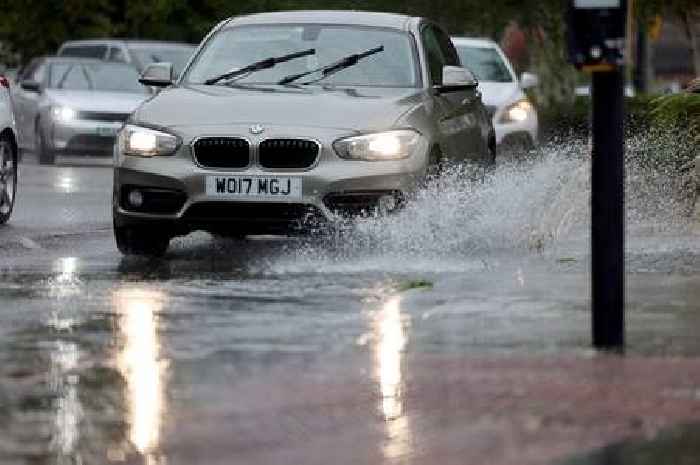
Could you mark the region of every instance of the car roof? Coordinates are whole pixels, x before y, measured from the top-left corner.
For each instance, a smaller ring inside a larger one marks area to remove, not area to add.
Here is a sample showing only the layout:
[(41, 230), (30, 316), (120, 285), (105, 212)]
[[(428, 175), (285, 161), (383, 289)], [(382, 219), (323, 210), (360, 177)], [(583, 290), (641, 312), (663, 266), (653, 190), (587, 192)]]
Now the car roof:
[(498, 44), (494, 41), (490, 39), (486, 38), (466, 37), (457, 36), (453, 36), (451, 39), (454, 45), (461, 45), (473, 47), (488, 48), (500, 48)]
[(299, 23), (351, 25), (379, 27), (405, 30), (412, 17), (400, 14), (360, 11), (336, 10), (299, 10), (297, 11), (288, 11), (261, 13), (232, 17), (227, 24), (232, 25), (267, 24), (292, 23)]
[(152, 46), (195, 47), (195, 45), (183, 42), (163, 41), (154, 40), (132, 39), (108, 38), (104, 38), (102, 39), (90, 39), (72, 40), (64, 42), (61, 46), (61, 48), (68, 46), (83, 45), (115, 45)]

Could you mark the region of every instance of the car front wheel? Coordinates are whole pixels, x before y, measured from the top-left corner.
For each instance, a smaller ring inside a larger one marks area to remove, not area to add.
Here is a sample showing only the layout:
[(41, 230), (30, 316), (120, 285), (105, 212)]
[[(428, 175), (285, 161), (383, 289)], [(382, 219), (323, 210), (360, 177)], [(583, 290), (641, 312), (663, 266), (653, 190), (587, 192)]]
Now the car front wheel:
[(15, 201), (17, 182), (17, 153), (11, 140), (6, 136), (0, 136), (0, 224), (6, 223), (9, 219), (13, 210)]
[(114, 233), (117, 247), (120, 252), (125, 255), (132, 255), (158, 257), (163, 256), (167, 250), (171, 237), (160, 232), (145, 228), (131, 227), (119, 227), (114, 225)]

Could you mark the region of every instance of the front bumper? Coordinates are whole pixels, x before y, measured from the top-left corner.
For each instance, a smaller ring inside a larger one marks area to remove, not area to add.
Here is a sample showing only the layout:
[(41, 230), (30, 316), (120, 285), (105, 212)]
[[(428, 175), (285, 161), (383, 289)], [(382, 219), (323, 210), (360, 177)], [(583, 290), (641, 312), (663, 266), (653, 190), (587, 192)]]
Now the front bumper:
[[(413, 191), (425, 175), (428, 158), (428, 144), (424, 140), (411, 157), (403, 160), (377, 162), (344, 160), (337, 156), (332, 147), (333, 141), (350, 134), (336, 130), (299, 127), (295, 128), (268, 128), (264, 138), (287, 137), (312, 138), (320, 143), (321, 148), (318, 161), (309, 170), (272, 170), (260, 168), (255, 162), (245, 169), (216, 169), (202, 167), (194, 162), (190, 142), (203, 135), (216, 136), (246, 137), (255, 148), (261, 139), (246, 133), (248, 126), (233, 129), (229, 127), (207, 128), (206, 132), (192, 128), (177, 131), (184, 143), (174, 155), (150, 158), (133, 157), (115, 153), (113, 210), (116, 226), (156, 225), (171, 229), (173, 235), (183, 234), (196, 229), (246, 233), (286, 233), (303, 226), (306, 221), (312, 224), (336, 220), (346, 212), (362, 213), (362, 201), (369, 206), (390, 195), (398, 201)], [(228, 199), (208, 195), (206, 191), (206, 178), (213, 176), (231, 175), (300, 177), (302, 181), (301, 198), (294, 200), (251, 198), (240, 197)], [(147, 200), (153, 191), (160, 196), (160, 201), (154, 201), (151, 207), (136, 209), (129, 205), (128, 194), (133, 188), (142, 191)]]
[(50, 125), (48, 139), (51, 150), (62, 153), (71, 154), (102, 155), (107, 156), (112, 155), (117, 133), (122, 126), (123, 122), (107, 122), (87, 120), (72, 120), (70, 121), (55, 121)]

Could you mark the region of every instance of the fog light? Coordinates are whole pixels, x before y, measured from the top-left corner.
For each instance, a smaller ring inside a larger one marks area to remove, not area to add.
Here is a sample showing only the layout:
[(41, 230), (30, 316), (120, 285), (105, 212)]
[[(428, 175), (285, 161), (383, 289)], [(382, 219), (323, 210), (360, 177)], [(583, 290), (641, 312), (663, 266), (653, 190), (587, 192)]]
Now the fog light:
[(144, 198), (142, 192), (138, 190), (133, 190), (129, 193), (128, 197), (128, 201), (130, 205), (136, 208), (138, 208), (142, 206), (144, 201)]

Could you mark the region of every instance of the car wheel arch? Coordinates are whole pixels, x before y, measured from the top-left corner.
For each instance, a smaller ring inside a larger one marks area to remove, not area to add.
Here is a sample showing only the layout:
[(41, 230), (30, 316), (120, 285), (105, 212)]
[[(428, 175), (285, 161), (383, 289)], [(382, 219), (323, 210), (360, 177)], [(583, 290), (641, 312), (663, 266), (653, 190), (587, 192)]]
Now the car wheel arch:
[(15, 132), (11, 128), (7, 128), (0, 133), (0, 138), (7, 138), (10, 142), (12, 146), (14, 153), (15, 158), (17, 162), (19, 151), (19, 147), (17, 138)]

